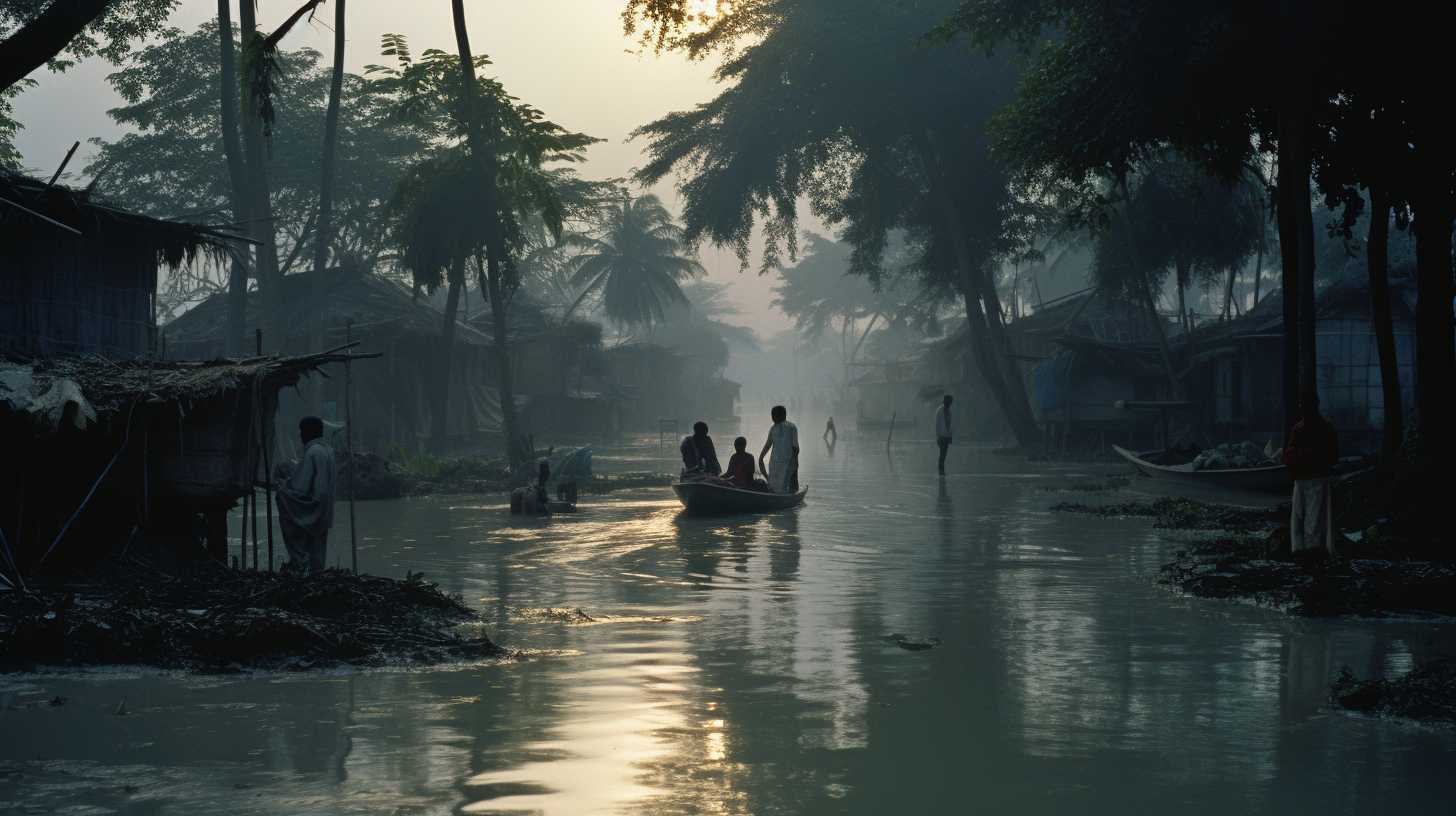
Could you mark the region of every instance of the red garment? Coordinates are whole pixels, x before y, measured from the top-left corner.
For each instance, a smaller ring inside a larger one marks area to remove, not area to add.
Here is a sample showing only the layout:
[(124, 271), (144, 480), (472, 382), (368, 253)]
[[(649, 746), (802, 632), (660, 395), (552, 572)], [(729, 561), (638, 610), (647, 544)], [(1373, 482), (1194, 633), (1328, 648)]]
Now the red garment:
[(747, 488), (752, 488), (754, 484), (755, 462), (753, 455), (746, 452), (740, 452), (733, 455), (730, 459), (726, 476), (736, 487)]
[(1294, 480), (1327, 478), (1338, 459), (1337, 435), (1333, 426), (1317, 413), (1312, 420), (1300, 419), (1293, 427), (1283, 453), (1283, 460)]

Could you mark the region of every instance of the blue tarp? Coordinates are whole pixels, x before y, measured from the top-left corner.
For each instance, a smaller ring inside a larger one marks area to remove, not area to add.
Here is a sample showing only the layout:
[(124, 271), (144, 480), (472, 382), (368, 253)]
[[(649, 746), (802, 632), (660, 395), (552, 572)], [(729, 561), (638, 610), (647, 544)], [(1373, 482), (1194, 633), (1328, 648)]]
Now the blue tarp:
[(1059, 353), (1039, 363), (1032, 371), (1032, 392), (1035, 411), (1040, 417), (1063, 412), (1067, 409), (1068, 399), (1072, 391), (1072, 355), (1065, 353)]

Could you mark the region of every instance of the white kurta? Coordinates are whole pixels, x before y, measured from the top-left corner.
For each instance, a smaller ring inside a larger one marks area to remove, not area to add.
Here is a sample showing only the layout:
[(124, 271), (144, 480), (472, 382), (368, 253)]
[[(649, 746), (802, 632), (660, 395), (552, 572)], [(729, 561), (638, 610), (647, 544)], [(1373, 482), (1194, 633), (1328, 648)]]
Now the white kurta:
[(278, 489), (277, 502), (281, 515), (310, 535), (325, 535), (332, 526), (337, 479), (336, 464), (332, 450), (320, 439), (314, 439), (307, 444), (297, 466), (288, 480)]
[(1310, 550), (1321, 550), (1333, 555), (1330, 490), (1330, 481), (1326, 479), (1295, 480), (1293, 491), (1290, 530), (1292, 552), (1298, 553)]
[(768, 483), (771, 490), (777, 493), (790, 493), (793, 475), (797, 472), (798, 460), (795, 450), (798, 446), (797, 426), (788, 420), (773, 425), (769, 431), (768, 437), (771, 444), (771, 459), (769, 465)]

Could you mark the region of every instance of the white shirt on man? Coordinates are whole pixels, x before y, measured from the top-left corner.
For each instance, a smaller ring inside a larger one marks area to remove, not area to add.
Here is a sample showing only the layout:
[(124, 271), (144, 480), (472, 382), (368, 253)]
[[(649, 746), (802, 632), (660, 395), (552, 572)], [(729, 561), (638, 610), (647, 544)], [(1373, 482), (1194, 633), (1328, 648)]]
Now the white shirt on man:
[(942, 404), (937, 409), (935, 416), (935, 430), (937, 438), (948, 438), (952, 437), (951, 418), (947, 405)]

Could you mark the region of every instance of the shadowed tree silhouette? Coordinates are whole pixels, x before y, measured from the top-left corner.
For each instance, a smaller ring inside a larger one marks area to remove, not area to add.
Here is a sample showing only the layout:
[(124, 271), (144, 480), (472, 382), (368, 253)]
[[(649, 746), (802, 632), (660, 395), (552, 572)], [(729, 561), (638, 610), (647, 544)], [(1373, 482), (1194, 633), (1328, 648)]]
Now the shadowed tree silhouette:
[(648, 326), (662, 321), (672, 304), (687, 304), (679, 283), (704, 274), (704, 269), (691, 255), (681, 229), (656, 197), (650, 194), (633, 198), (627, 197), (605, 209), (599, 229), (593, 234), (570, 235), (565, 240), (582, 251), (572, 260), (572, 283), (581, 289), (576, 300), (567, 311), (568, 316), (589, 296), (600, 293), (602, 311), (609, 319), (623, 326)]

